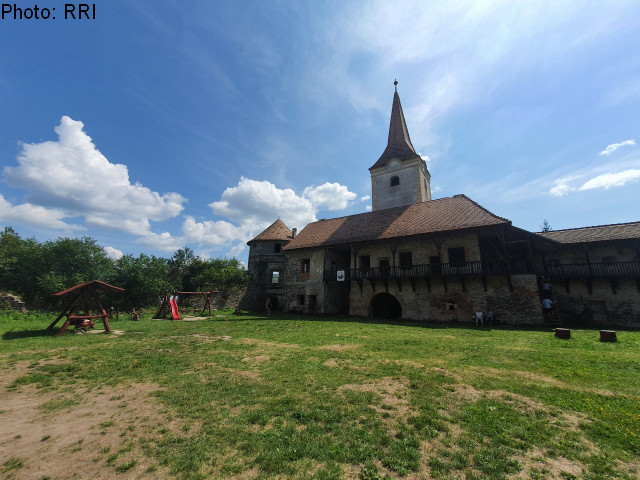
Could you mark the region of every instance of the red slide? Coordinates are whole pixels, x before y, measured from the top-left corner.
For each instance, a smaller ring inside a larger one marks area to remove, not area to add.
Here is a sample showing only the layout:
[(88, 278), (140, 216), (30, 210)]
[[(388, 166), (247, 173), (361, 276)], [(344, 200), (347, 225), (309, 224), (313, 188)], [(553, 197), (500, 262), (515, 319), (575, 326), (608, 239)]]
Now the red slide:
[(181, 316), (180, 316), (176, 300), (174, 299), (170, 299), (171, 312), (173, 317), (173, 320), (181, 320)]

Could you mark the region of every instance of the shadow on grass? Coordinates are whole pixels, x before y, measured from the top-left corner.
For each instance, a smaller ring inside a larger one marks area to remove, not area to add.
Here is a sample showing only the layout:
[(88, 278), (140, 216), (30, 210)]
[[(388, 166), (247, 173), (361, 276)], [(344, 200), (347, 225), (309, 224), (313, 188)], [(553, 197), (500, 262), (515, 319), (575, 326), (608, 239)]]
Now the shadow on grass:
[[(477, 326), (472, 321), (466, 322), (452, 321), (448, 322), (440, 321), (428, 321), (397, 319), (385, 319), (343, 315), (307, 314), (285, 313), (281, 312), (273, 313), (269, 316), (263, 313), (247, 313), (243, 312), (242, 316), (229, 316), (225, 321), (239, 321), (256, 320), (263, 321), (290, 320), (295, 317), (296, 321), (326, 321), (373, 325), (389, 325), (429, 329), (452, 329), (482, 331), (502, 330), (511, 331), (553, 332), (557, 325), (544, 324), (538, 325), (518, 325), (498, 324), (491, 326)], [(573, 329), (598, 331), (604, 328), (610, 329), (614, 328), (618, 331), (638, 332), (638, 328), (612, 325), (608, 326), (575, 324), (568, 322), (561, 327)]]
[(30, 329), (26, 330), (22, 330), (10, 331), (4, 333), (2, 337), (3, 340), (14, 340), (28, 338), (43, 337), (47, 337), (56, 336), (59, 329), (50, 330), (44, 329)]

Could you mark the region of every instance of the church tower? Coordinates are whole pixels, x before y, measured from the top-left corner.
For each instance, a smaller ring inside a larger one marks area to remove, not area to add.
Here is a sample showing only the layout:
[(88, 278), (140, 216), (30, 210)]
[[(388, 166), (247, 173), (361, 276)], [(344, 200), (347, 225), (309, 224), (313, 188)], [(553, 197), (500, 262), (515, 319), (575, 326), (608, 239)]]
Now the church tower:
[(393, 102), (387, 147), (380, 158), (370, 169), (372, 185), (372, 207), (373, 211), (414, 204), (431, 200), (430, 177), (425, 161), (416, 152), (411, 142), (397, 90), (397, 81), (394, 81), (395, 91)]

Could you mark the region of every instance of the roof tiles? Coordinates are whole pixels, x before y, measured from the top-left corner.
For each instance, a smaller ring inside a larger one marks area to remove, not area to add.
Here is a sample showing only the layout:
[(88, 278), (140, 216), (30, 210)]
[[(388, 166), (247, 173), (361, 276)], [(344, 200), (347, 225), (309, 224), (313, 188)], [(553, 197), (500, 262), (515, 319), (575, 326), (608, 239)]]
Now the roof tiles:
[(292, 232), (279, 218), (271, 225), (257, 236), (250, 241), (251, 242), (255, 241), (274, 240), (292, 240)]
[(288, 250), (387, 239), (412, 235), (433, 233), (493, 225), (512, 224), (509, 220), (496, 216), (464, 195), (455, 196), (399, 207), (315, 222), (308, 225), (283, 249)]
[(640, 222), (627, 223), (587, 227), (546, 232), (539, 232), (538, 235), (563, 243), (577, 243), (594, 242), (612, 240), (640, 239)]

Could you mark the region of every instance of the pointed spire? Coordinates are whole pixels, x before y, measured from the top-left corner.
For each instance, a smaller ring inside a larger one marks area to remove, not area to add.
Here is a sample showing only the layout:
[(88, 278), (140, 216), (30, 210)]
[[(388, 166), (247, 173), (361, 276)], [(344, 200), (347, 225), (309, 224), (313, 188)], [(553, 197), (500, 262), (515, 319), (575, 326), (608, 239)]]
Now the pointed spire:
[(390, 158), (397, 157), (402, 161), (418, 156), (412, 144), (410, 139), (399, 96), (397, 90), (397, 80), (394, 81), (395, 90), (392, 108), (389, 132), (388, 140), (388, 144), (382, 155), (378, 160), (370, 169), (384, 167)]

